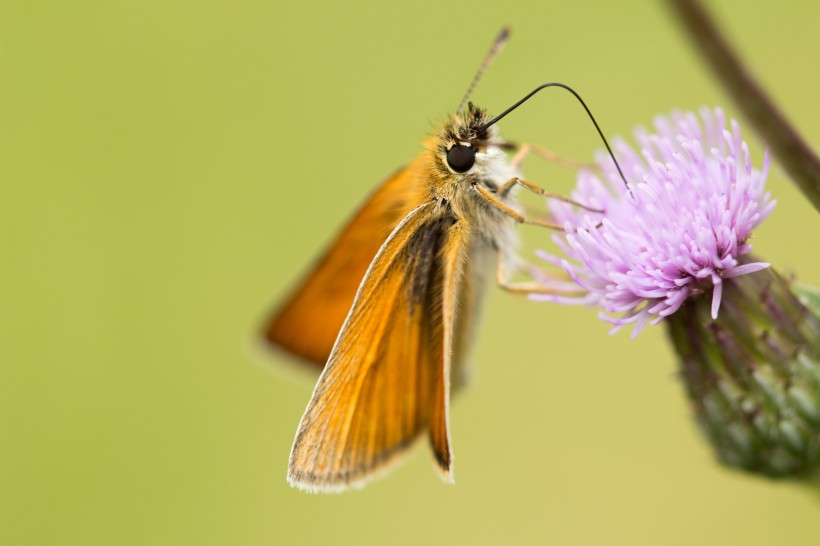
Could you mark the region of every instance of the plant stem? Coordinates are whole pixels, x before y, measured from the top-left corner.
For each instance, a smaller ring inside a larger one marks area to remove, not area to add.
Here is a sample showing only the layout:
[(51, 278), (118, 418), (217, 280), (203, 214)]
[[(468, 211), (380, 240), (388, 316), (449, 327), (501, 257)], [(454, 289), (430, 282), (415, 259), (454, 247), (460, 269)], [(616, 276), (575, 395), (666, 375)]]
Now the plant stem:
[(723, 37), (699, 0), (668, 0), (669, 5), (677, 15), (677, 19), (728, 93), (765, 141), (770, 145), (776, 157), (795, 183), (816, 209), (820, 212), (820, 160), (778, 109), (748, 71)]

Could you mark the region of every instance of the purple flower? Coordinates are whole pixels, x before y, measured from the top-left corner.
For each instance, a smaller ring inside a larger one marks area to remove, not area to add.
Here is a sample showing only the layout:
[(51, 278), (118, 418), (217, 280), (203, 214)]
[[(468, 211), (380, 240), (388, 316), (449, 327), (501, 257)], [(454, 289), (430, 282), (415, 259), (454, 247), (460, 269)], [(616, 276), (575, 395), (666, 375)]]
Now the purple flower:
[(748, 241), (753, 229), (769, 215), (776, 202), (763, 189), (769, 166), (768, 151), (764, 157), (762, 170), (752, 168), (748, 146), (741, 138), (738, 124), (732, 120), (728, 131), (723, 112), (719, 109), (673, 114), (655, 119), (655, 134), (639, 128), (636, 132), (640, 155), (623, 141), (615, 142), (615, 151), (631, 189), (627, 190), (610, 157), (601, 153), (595, 158), (601, 174), (581, 171), (572, 199), (606, 212), (592, 213), (555, 200), (548, 203), (556, 221), (565, 227), (565, 232), (552, 238), (569, 259), (539, 251), (539, 256), (563, 269), (585, 292), (582, 296), (558, 295), (532, 295), (531, 299), (561, 303), (599, 305), (601, 319), (614, 325), (613, 332), (632, 322), (634, 338), (650, 320), (654, 325), (675, 312), (689, 297), (712, 291), (711, 316), (717, 318), (724, 280), (764, 269), (770, 264), (740, 259), (752, 249)]

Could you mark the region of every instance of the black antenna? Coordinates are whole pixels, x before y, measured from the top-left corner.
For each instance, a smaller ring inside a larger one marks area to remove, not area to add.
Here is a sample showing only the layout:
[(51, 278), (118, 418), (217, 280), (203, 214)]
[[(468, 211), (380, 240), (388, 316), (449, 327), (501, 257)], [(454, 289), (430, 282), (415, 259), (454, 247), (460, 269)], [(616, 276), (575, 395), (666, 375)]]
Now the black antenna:
[(460, 113), (466, 104), (473, 90), (480, 79), (493, 60), (502, 49), (509, 37), (510, 33), (509, 27), (503, 27), (481, 64), (456, 111), (456, 116)]
[(542, 84), (532, 91), (503, 112), (477, 129), (477, 133), (480, 133), (496, 123), (540, 91), (549, 87), (560, 87), (570, 92), (581, 103), (595, 127), (615, 165), (619, 174), (623, 181), (625, 186), (632, 196), (632, 191), (605, 137), (590, 110), (580, 96), (580, 95), (567, 85), (556, 82)]

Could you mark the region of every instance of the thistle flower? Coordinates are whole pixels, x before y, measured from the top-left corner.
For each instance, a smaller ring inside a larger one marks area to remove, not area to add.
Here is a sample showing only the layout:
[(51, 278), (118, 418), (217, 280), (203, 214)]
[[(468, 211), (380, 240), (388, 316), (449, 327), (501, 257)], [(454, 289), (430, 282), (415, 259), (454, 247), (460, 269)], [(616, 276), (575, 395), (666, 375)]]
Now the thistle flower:
[(764, 262), (741, 263), (740, 258), (752, 249), (748, 241), (753, 229), (767, 217), (776, 203), (762, 191), (770, 163), (767, 153), (762, 171), (752, 168), (748, 145), (741, 140), (737, 122), (731, 121), (731, 132), (727, 131), (722, 110), (702, 110), (700, 120), (693, 112), (655, 119), (656, 135), (641, 129), (635, 133), (642, 152), (641, 156), (621, 140), (614, 146), (626, 176), (633, 184), (628, 191), (608, 155), (596, 158), (604, 179), (589, 171), (580, 172), (573, 200), (606, 211), (597, 215), (558, 201), (549, 203), (556, 222), (566, 226), (566, 232), (553, 238), (570, 260), (539, 252), (540, 257), (562, 267), (587, 294), (580, 298), (536, 295), (531, 299), (597, 305), (603, 310), (599, 317), (614, 325), (613, 331), (634, 322), (633, 338), (651, 320), (654, 325), (676, 311), (689, 297), (706, 292), (712, 292), (711, 315), (717, 317), (724, 280), (758, 271), (770, 265)]
[(679, 357), (680, 371), (697, 421), (722, 463), (767, 476), (804, 476), (820, 465), (820, 297), (802, 294), (765, 262), (751, 257), (749, 239), (753, 230), (769, 215), (775, 203), (763, 189), (770, 161), (765, 155), (762, 170), (753, 168), (748, 147), (741, 139), (738, 124), (732, 120), (728, 131), (722, 111), (717, 109), (657, 118), (655, 135), (641, 129), (636, 135), (641, 155), (621, 141), (615, 146), (631, 188), (627, 189), (607, 155), (596, 158), (602, 174), (580, 173), (574, 200), (605, 211), (599, 214), (575, 209), (565, 203), (551, 203), (552, 214), (566, 230), (553, 238), (568, 258), (541, 252), (541, 257), (562, 268), (585, 293), (577, 297), (566, 294), (535, 296), (531, 299), (600, 306), (600, 317), (618, 329), (634, 322), (633, 337), (648, 323), (666, 322), (668, 334)]

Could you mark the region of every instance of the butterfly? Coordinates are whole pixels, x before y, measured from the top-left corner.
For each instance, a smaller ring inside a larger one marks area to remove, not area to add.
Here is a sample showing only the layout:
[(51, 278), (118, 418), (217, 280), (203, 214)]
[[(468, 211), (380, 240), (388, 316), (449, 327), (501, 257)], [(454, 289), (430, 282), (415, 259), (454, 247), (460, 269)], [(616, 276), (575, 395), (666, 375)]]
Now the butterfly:
[(299, 286), (265, 326), (265, 340), (323, 368), (297, 432), (289, 460), (287, 479), (293, 486), (310, 491), (337, 491), (360, 485), (389, 468), (420, 436), (427, 434), (439, 473), (445, 481), (453, 481), (453, 458), (449, 430), (450, 393), (465, 382), (465, 362), (489, 275), (500, 287), (515, 293), (552, 293), (554, 289), (538, 283), (513, 283), (508, 280), (516, 241), (515, 223), (525, 223), (560, 230), (561, 226), (520, 213), (514, 194), (518, 187), (583, 206), (549, 192), (521, 178), (518, 167), (531, 148), (522, 149), (511, 161), (505, 152), (516, 147), (502, 140), (495, 123), (543, 88), (560, 86), (582, 99), (564, 83), (543, 84), (495, 118), (467, 100), (478, 78), (506, 41), (508, 32), (505, 28), (495, 42), (454, 116), (445, 120), (437, 131), (424, 141), (423, 151), (410, 163), (387, 178), (365, 202)]

